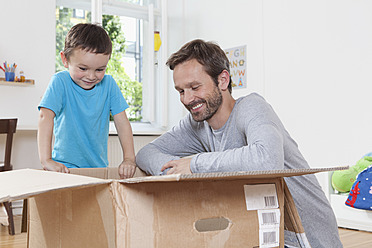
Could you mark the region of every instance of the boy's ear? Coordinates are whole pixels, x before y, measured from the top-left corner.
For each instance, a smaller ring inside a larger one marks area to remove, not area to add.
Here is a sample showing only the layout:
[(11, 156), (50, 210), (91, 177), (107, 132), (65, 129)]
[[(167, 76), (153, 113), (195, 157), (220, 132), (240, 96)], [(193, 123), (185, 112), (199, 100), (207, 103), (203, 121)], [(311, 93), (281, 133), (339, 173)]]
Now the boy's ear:
[(64, 52), (62, 51), (61, 50), (60, 54), (62, 61), (63, 64), (65, 68), (68, 68), (68, 61), (66, 57), (65, 56)]
[(223, 70), (218, 77), (219, 87), (222, 91), (228, 90), (228, 86), (230, 82), (230, 75), (228, 71), (227, 70)]

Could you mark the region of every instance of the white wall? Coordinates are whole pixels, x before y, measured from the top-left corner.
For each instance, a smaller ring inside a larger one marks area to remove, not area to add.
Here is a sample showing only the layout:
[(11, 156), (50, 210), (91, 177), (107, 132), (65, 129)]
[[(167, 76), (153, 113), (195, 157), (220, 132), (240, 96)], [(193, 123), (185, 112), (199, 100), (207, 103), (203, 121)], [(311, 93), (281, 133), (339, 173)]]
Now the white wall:
[(372, 87), (368, 82), (371, 78), (370, 71), (372, 59), (370, 46), (372, 36), (368, 30), (371, 23), (369, 12), (372, 8), (372, 4), (368, 2), (342, 1), (331, 1), (314, 1), (300, 4), (296, 1), (286, 1), (279, 4), (275, 2), (264, 2), (264, 16), (271, 16), (276, 18), (264, 18), (264, 45), (265, 79), (266, 96), (277, 110), (293, 135), (302, 140), (303, 150), (315, 164), (325, 164), (353, 162), (371, 149), (369, 140), (372, 136), (367, 124), (372, 118), (366, 115), (369, 109), (368, 92)]
[[(182, 45), (191, 40), (198, 38), (217, 42), (223, 48), (230, 48), (247, 44), (247, 56), (249, 57), (247, 62), (249, 87), (247, 90), (242, 90), (234, 92), (235, 97), (241, 96), (253, 91), (262, 94), (264, 89), (262, 82), (263, 71), (262, 54), (263, 47), (262, 40), (262, 5), (261, 1), (229, 0), (231, 1), (213, 0), (168, 0), (168, 6), (169, 54), (177, 51)], [(178, 103), (170, 106), (170, 126), (176, 124), (179, 119), (186, 114), (185, 108), (179, 102), (178, 93), (174, 90), (173, 82), (170, 82), (170, 97), (169, 102), (176, 102)], [(169, 77), (172, 81), (172, 72)]]
[[(290, 133), (297, 142), (301, 151), (312, 167), (328, 167), (342, 165), (352, 165), (365, 153), (372, 151), (372, 134), (371, 130), (372, 115), (370, 115), (372, 83), (372, 34), (370, 30), (372, 23), (372, 1), (334, 0), (321, 0), (305, 1), (289, 0), (285, 1), (269, 0), (232, 0), (228, 1), (218, 0), (169, 0), (169, 52), (175, 52), (183, 43), (196, 38), (217, 41), (223, 49), (247, 44), (248, 88), (234, 91), (233, 96), (238, 97), (253, 92), (261, 93), (274, 108)], [(326, 175), (317, 175), (322, 180), (321, 184), (326, 187)]]
[[(51, 77), (54, 73), (55, 55), (55, 1), (51, 0), (43, 0), (31, 1), (27, 0), (7, 1), (1, 0), (0, 15), (2, 22), (0, 45), (0, 62), (17, 63), (17, 72), (24, 70), (26, 78), (35, 79), (35, 85), (25, 87), (0, 85), (0, 117), (18, 117), (18, 129), (14, 137), (12, 157), (12, 163), (15, 169), (26, 168), (41, 168), (38, 156), (36, 138), (36, 130), (38, 118), (38, 113), (37, 106)], [(4, 152), (5, 137), (0, 137), (0, 151)], [(4, 77), (2, 71), (0, 71), (0, 77)]]
[[(1, 4), (0, 13), (3, 25), (1, 29), (0, 50), (0, 62), (16, 63), (18, 65), (16, 73), (23, 70), (27, 79), (35, 79), (35, 85), (25, 87), (0, 85), (0, 117), (11, 116), (18, 117), (18, 127), (23, 129), (28, 128), (37, 128), (38, 114), (37, 106), (51, 77), (54, 72), (55, 57), (54, 53), (55, 49), (55, 1), (47, 0), (30, 1), (24, 0), (18, 0), (16, 1), (5, 1)], [(0, 77), (4, 77), (4, 73), (0, 70)]]
[(353, 165), (365, 153), (372, 151), (372, 134), (371, 130), (372, 116), (368, 114), (372, 106), (370, 102), (372, 58), (372, 36), (370, 29), (372, 22), (372, 2), (368, 1), (336, 0), (301, 1), (283, 1), (279, 4), (275, 1), (265, 1), (263, 6), (264, 20), (264, 45), (265, 79), (266, 96), (275, 108), (290, 132), (296, 139), (301, 149), (311, 166), (318, 167), (340, 165)]

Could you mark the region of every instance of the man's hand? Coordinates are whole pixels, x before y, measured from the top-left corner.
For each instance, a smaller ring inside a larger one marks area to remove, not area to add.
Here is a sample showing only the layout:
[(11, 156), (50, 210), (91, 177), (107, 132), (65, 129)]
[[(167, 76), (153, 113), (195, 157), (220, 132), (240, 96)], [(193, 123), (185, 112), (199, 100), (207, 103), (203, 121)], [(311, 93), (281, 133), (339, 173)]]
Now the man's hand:
[(124, 179), (133, 177), (134, 173), (135, 173), (136, 165), (134, 161), (128, 160), (124, 160), (120, 165), (118, 171), (119, 169), (119, 174), (121, 179)]
[(161, 169), (161, 171), (163, 171), (169, 168), (170, 168), (167, 173), (167, 175), (174, 174), (190, 174), (192, 173), (190, 167), (191, 159), (193, 158), (182, 158), (184, 159), (174, 160), (170, 161), (165, 164)]
[(69, 169), (66, 166), (51, 159), (47, 159), (46, 161), (42, 163), (42, 166), (44, 170), (51, 171), (66, 173), (70, 173)]

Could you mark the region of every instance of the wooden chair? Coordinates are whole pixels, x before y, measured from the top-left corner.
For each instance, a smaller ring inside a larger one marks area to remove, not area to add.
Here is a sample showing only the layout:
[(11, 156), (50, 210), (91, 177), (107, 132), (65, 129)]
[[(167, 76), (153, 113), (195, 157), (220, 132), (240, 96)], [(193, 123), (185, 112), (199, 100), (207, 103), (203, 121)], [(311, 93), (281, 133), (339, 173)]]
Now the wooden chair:
[[(6, 134), (5, 153), (4, 162), (0, 162), (0, 172), (12, 170), (11, 159), (11, 154), (13, 138), (13, 134), (16, 132), (17, 122), (17, 118), (14, 118), (10, 119), (0, 119), (0, 134)], [(9, 232), (10, 236), (15, 234), (12, 207), (10, 202), (4, 202), (4, 205), (6, 209), (8, 215), (9, 225)]]

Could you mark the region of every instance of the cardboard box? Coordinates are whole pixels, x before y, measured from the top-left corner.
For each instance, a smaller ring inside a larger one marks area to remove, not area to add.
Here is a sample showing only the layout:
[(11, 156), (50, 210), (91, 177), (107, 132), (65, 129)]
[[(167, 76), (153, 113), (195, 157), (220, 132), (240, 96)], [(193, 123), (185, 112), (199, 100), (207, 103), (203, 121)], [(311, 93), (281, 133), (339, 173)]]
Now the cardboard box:
[(0, 173), (0, 202), (29, 198), (28, 235), (28, 247), (158, 247), (284, 247), (284, 228), (295, 232), (305, 247), (307, 241), (295, 205), (283, 178), (325, 171), (344, 169), (344, 167), (316, 169), (219, 173), (139, 177), (123, 180), (117, 180), (117, 168), (91, 169), (80, 169), (71, 171), (79, 175), (67, 174), (27, 169)]

